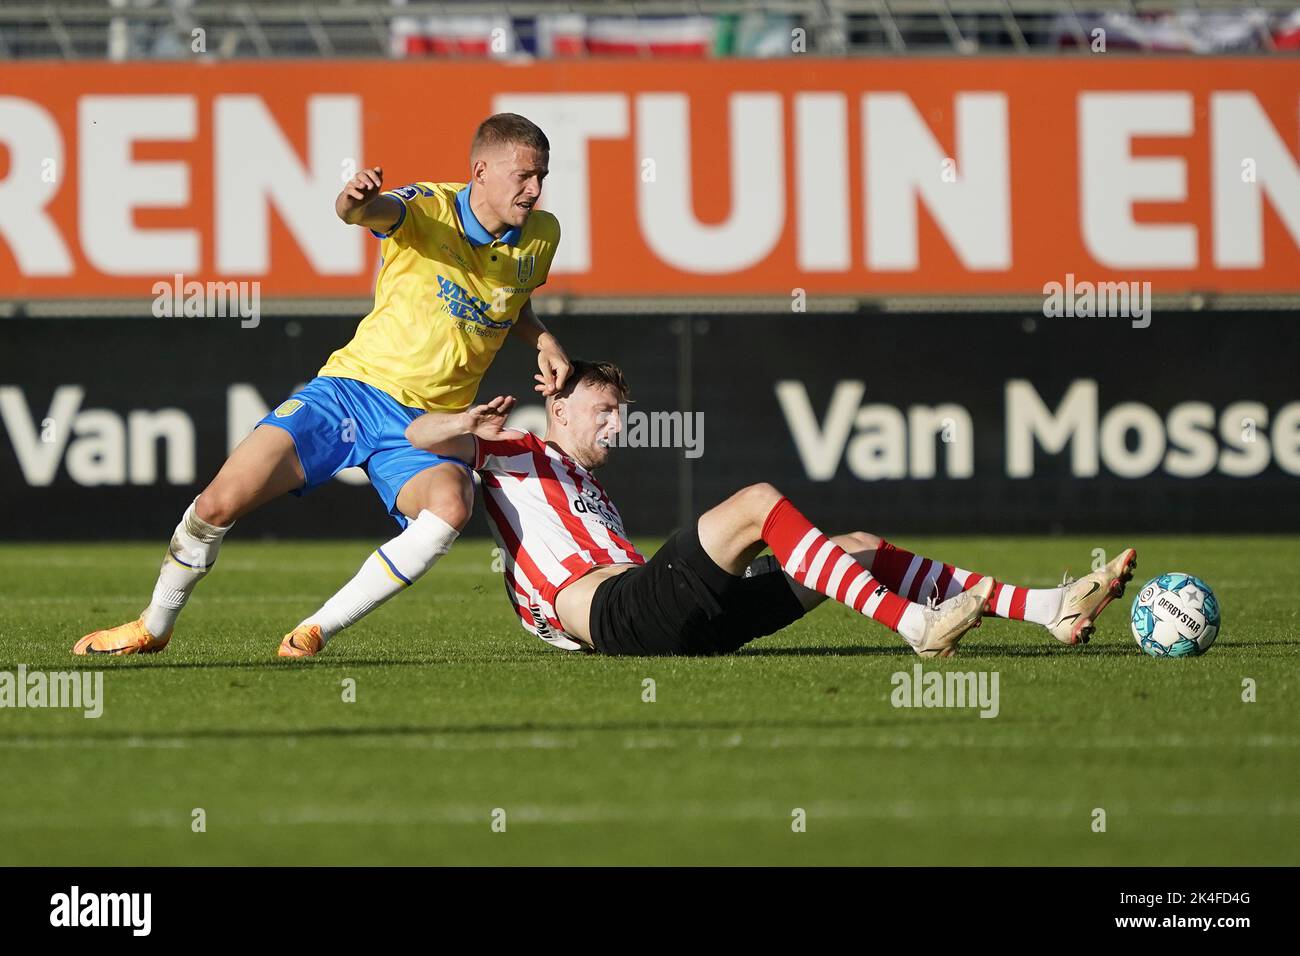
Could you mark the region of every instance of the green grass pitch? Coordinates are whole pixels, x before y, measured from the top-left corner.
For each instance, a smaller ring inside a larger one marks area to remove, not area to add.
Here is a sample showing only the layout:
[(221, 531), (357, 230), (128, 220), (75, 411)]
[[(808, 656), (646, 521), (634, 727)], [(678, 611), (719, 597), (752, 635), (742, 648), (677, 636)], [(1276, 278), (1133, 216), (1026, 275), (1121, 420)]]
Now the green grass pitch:
[[(893, 708), (890, 676), (919, 660), (882, 628), (833, 605), (732, 657), (708, 659), (609, 659), (556, 652), (520, 629), (506, 604), (487, 540), (463, 540), (423, 581), (341, 637), (317, 660), (287, 663), (274, 657), (280, 637), (355, 571), (372, 543), (252, 542), (233, 538), (195, 596), (165, 654), (75, 663), (68, 649), (83, 632), (131, 619), (145, 603), (163, 549), (157, 544), (0, 545), (0, 669), (104, 670), (104, 715), (95, 721), (70, 710), (0, 709), (0, 863), (55, 865), (248, 864), (1295, 864), (1300, 861), (1300, 627), (1295, 590), (1300, 538), (1138, 538), (1139, 571), (1125, 598), (1109, 607), (1090, 646), (1059, 648), (1040, 628), (990, 619), (964, 640), (960, 657), (924, 667), (998, 672), (1001, 713), (982, 720), (974, 710)], [(1225, 624), (1216, 647), (1201, 659), (1155, 660), (1141, 655), (1127, 630), (1128, 605), (1140, 582), (1166, 569), (1196, 572), (1217, 589)], [(1086, 570), (1094, 546), (1114, 553), (1120, 538), (903, 538), (901, 545), (1021, 584), (1055, 585), (1064, 569)], [(205, 811), (206, 832), (191, 828), (195, 808)], [(643, 702), (644, 679), (655, 680), (655, 702)], [(1256, 702), (1242, 701), (1246, 678), (1255, 683)], [(347, 678), (355, 681), (356, 702), (342, 700)], [(1105, 810), (1105, 832), (1093, 832), (1097, 809)], [(794, 832), (795, 809), (805, 813), (805, 832)], [(492, 829), (496, 810), (504, 810), (505, 832)]]

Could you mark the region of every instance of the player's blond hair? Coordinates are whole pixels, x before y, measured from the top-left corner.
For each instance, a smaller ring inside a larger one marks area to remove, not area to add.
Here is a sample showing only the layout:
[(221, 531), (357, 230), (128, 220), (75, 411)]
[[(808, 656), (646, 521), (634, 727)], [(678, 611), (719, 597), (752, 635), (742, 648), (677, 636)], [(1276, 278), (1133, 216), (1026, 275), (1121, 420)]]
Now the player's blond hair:
[(549, 153), (549, 142), (542, 129), (525, 117), (514, 113), (497, 113), (484, 120), (477, 129), (472, 142), (470, 154), (472, 159), (484, 151), (507, 145), (515, 145), (528, 147), (540, 152)]

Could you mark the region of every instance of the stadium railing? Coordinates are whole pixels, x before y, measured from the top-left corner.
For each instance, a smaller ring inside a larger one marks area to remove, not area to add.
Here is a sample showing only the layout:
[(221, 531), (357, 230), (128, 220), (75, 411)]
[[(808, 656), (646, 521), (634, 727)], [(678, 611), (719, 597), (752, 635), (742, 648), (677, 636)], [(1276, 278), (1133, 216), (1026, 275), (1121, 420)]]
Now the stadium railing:
[(1300, 49), (1300, 5), (1292, 0), (893, 0), (666, 0), (649, 4), (616, 0), (429, 3), (375, 0), (262, 0), (240, 3), (181, 0), (67, 0), (7, 2), (0, 6), (0, 59), (129, 59), (182, 57), (191, 51), (195, 30), (202, 30), (207, 55), (232, 58), (459, 56), (779, 56), (801, 51), (825, 55), (1087, 51), (1101, 29), (1110, 48), (1179, 53), (1249, 52), (1284, 53)]

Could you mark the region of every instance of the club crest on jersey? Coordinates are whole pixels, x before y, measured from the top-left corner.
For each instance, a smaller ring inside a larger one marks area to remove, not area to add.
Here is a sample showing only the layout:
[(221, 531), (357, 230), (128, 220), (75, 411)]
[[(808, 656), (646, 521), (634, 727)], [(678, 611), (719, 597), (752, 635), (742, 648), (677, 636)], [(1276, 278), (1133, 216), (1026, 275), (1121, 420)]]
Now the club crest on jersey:
[(285, 401), (275, 409), (274, 414), (276, 418), (287, 418), (303, 407), (303, 402), (296, 399), (291, 399)]
[(518, 281), (521, 283), (527, 282), (532, 276), (535, 270), (535, 262), (536, 256), (533, 254), (528, 254), (519, 257), (516, 261)]

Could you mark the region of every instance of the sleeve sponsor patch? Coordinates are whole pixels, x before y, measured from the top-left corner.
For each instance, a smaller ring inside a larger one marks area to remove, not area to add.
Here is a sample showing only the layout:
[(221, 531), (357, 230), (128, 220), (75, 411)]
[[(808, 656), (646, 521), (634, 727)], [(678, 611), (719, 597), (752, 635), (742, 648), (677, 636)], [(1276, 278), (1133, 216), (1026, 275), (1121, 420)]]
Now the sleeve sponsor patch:
[(390, 191), (390, 193), (405, 201), (411, 201), (422, 196), (428, 197), (433, 195), (432, 191), (418, 184), (410, 184)]

